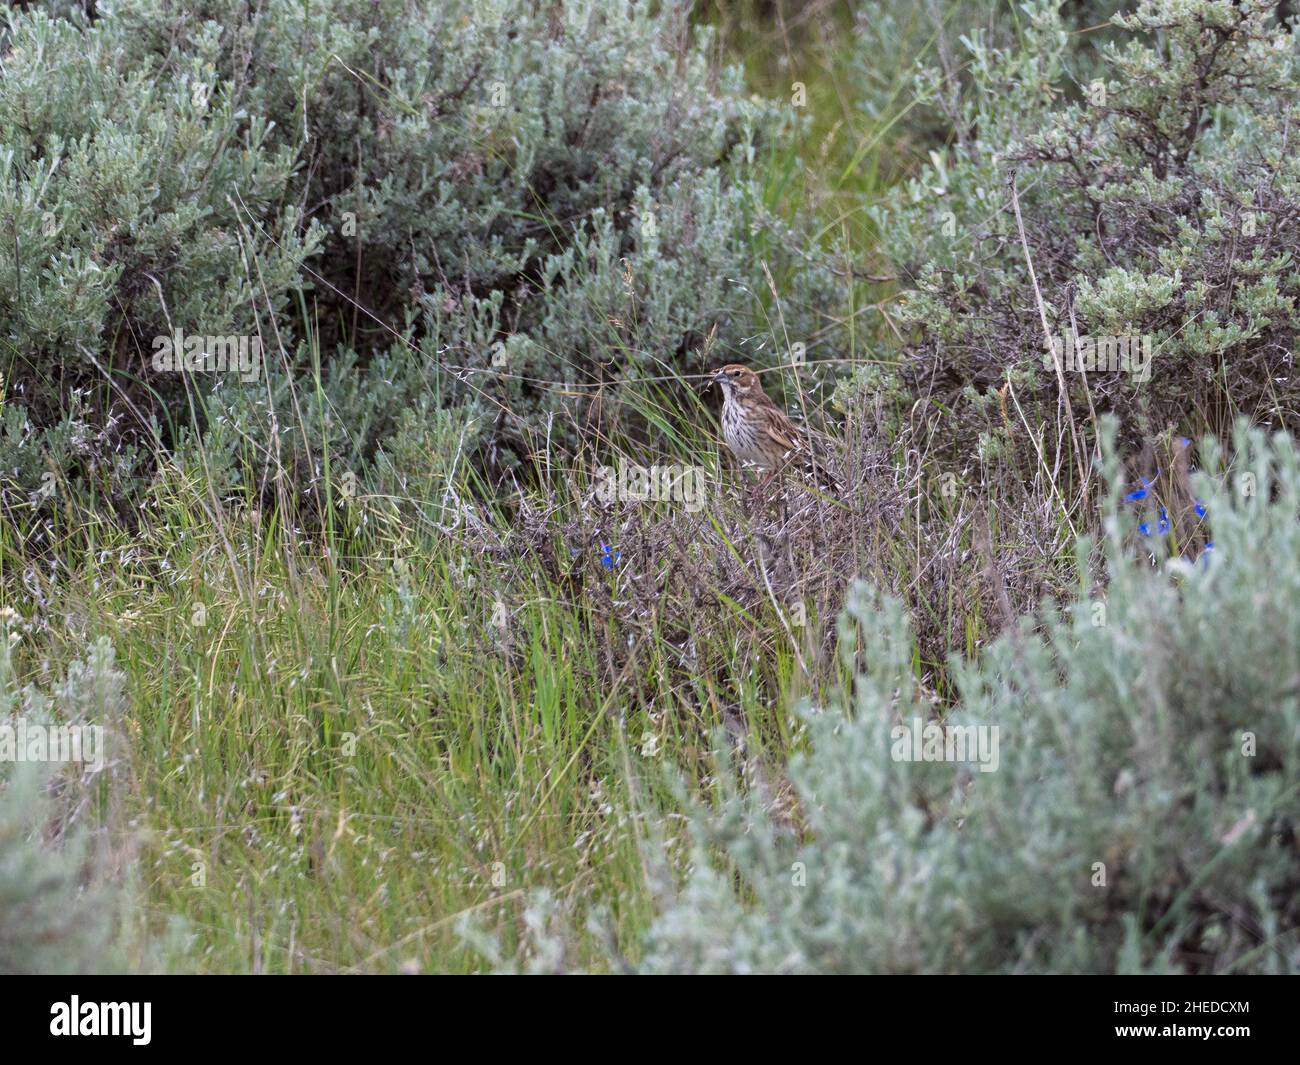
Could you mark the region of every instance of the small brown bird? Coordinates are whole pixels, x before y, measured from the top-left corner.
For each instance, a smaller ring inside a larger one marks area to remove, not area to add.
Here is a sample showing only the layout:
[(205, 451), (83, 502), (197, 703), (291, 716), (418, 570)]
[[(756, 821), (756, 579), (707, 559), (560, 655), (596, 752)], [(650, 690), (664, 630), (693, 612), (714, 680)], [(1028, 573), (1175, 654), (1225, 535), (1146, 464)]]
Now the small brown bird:
[(800, 465), (814, 464), (824, 473), (826, 465), (814, 452), (809, 434), (794, 424), (765, 393), (757, 375), (744, 365), (732, 364), (720, 368), (712, 377), (723, 389), (722, 429), (727, 445), (742, 464), (749, 464), (773, 475), (789, 463), (797, 460)]
[(739, 460), (765, 471), (777, 470), (800, 445), (800, 433), (792, 422), (765, 394), (758, 376), (751, 370), (741, 365), (731, 364), (719, 369), (712, 379), (723, 388), (722, 428), (727, 445)]

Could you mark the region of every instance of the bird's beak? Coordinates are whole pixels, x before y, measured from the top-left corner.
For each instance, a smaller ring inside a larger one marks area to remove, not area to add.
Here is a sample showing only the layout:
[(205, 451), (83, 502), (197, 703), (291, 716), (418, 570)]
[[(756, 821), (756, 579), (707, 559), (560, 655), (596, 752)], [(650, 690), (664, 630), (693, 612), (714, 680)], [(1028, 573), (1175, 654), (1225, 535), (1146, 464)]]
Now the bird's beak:
[(712, 376), (712, 382), (721, 385), (726, 383), (726, 375), (721, 369)]

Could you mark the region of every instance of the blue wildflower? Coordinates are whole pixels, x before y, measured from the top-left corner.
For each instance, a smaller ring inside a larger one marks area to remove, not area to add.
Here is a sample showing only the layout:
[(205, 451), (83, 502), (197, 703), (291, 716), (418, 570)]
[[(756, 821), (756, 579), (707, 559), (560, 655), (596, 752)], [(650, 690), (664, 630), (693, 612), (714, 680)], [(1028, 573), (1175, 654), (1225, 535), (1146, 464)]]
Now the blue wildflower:
[[(1142, 486), (1125, 496), (1126, 501), (1137, 501), (1146, 498), (1148, 492), (1153, 486), (1153, 481), (1143, 477), (1139, 477)], [(1160, 476), (1160, 471), (1156, 470), (1155, 477)]]
[[(1159, 508), (1159, 513), (1157, 530), (1159, 535), (1163, 535), (1169, 532), (1170, 526), (1167, 514), (1167, 509), (1163, 506)], [(1143, 536), (1151, 536), (1150, 523), (1145, 521), (1138, 525), (1138, 532)]]
[(1204, 518), (1207, 512), (1206, 508), (1200, 500), (1196, 500), (1194, 509), (1197, 517)]
[(601, 562), (602, 567), (611, 570), (621, 559), (621, 553), (607, 544), (601, 543), (601, 550), (602, 553)]

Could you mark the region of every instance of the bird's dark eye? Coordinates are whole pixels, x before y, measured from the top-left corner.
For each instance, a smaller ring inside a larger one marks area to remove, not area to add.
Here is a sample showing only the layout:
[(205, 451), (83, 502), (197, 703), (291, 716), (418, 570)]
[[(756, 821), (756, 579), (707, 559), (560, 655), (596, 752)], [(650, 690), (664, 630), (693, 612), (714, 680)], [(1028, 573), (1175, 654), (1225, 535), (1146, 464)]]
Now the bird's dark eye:
[(738, 378), (740, 376), (740, 372), (737, 370), (733, 370), (730, 375), (734, 378)]

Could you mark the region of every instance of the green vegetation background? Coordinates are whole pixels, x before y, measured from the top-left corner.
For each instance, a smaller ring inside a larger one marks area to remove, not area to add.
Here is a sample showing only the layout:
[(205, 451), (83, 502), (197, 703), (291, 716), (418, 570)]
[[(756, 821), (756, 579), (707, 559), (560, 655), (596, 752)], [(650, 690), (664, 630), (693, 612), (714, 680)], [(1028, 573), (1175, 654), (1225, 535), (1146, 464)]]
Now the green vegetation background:
[[(1295, 396), (1300, 59), (1279, 3), (1146, 0), (1126, 24), (1107, 3), (678, 3), (146, 0), (118, 5), (53, 2), (10, 9), (0, 33), (0, 649), (0, 719), (103, 725), (113, 754), (101, 771), (0, 766), (0, 972), (143, 969), (255, 972), (454, 971), (1294, 972), (1300, 964), (1300, 639)], [(839, 442), (844, 484), (833, 495), (792, 486), (760, 502), (719, 449), (708, 370), (734, 360), (761, 367), (768, 392)], [(893, 762), (888, 729), (917, 715), (1001, 729), (1000, 769)], [(1045, 370), (1043, 335), (1152, 335), (1159, 351), (1150, 381)], [(157, 370), (152, 340), (185, 334), (257, 337), (265, 358), (257, 381)], [(597, 468), (621, 462), (703, 469), (706, 505), (599, 499)]]

